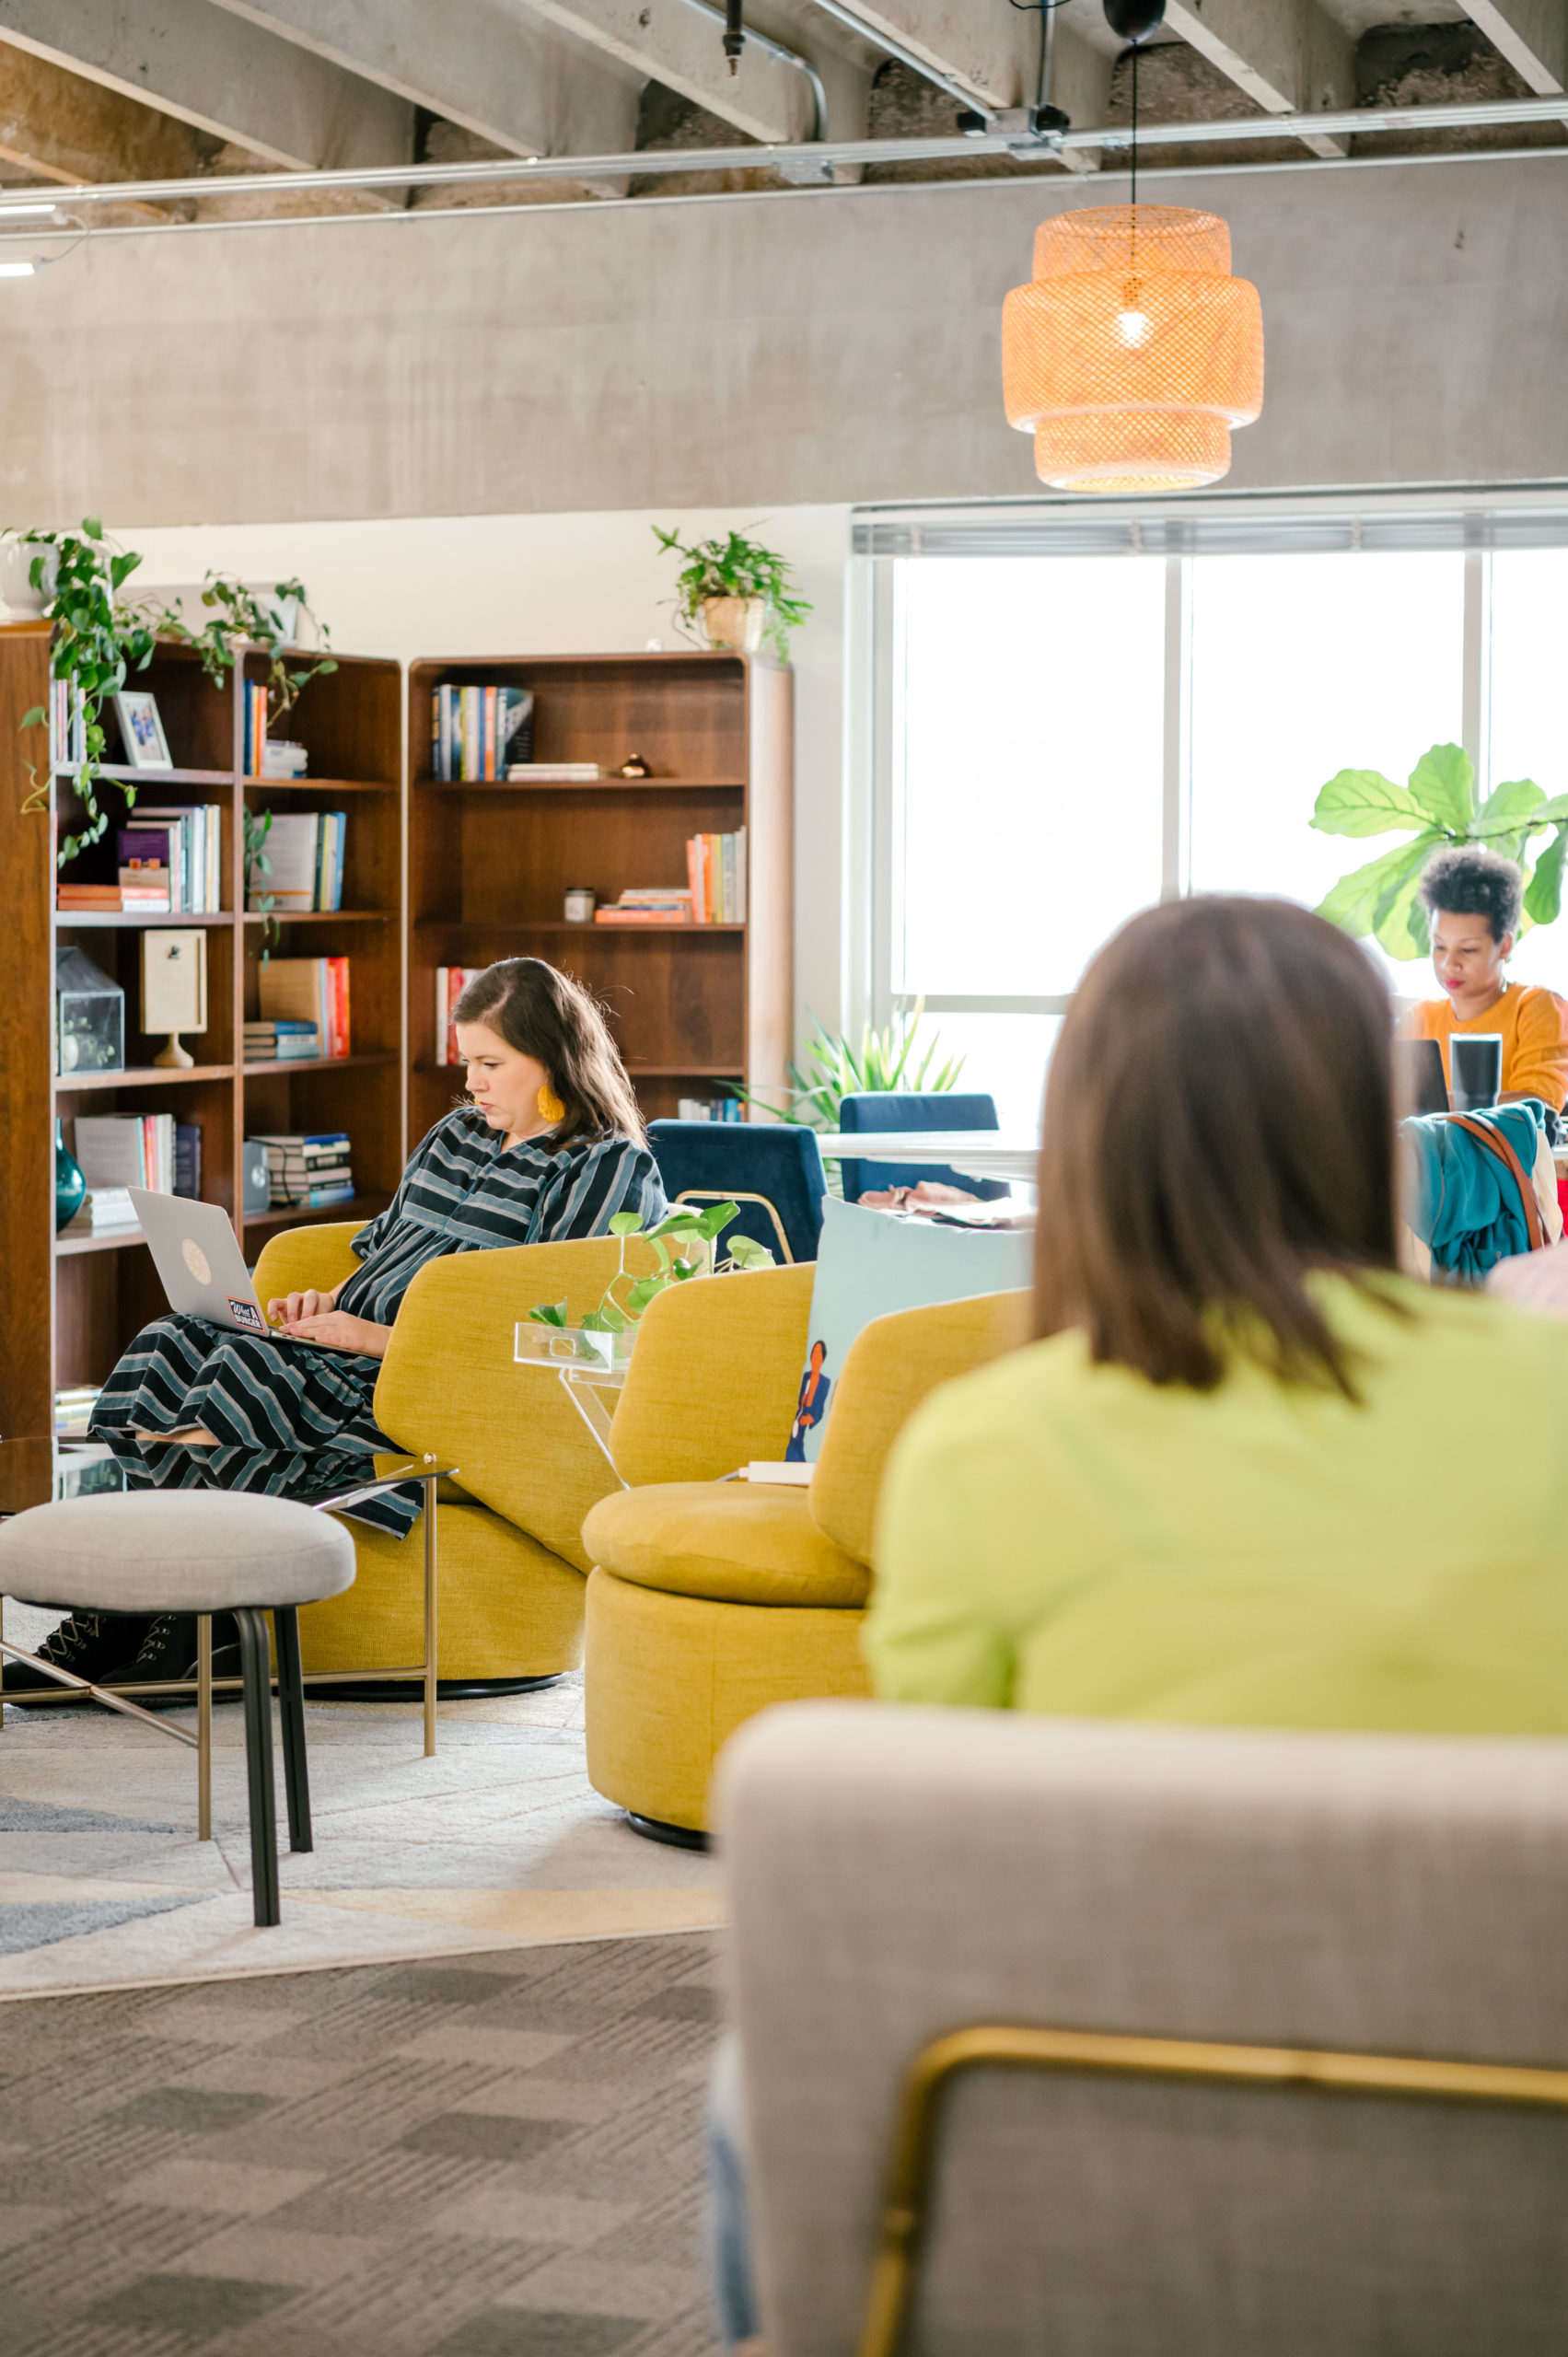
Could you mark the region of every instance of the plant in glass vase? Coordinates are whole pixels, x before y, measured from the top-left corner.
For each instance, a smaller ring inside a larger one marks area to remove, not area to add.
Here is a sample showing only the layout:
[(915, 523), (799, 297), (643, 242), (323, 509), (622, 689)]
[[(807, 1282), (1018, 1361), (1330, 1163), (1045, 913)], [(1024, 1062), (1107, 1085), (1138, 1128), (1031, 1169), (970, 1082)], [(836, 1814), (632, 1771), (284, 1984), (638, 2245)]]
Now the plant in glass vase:
[[(743, 1235), (732, 1238), (723, 1258), (717, 1258), (717, 1239), (739, 1214), (739, 1203), (728, 1200), (698, 1212), (679, 1204), (652, 1227), (645, 1230), (638, 1213), (621, 1213), (610, 1218), (610, 1232), (620, 1240), (620, 1267), (596, 1306), (571, 1326), (567, 1301), (537, 1305), (528, 1312), (528, 1321), (582, 1340), (573, 1354), (609, 1364), (626, 1356), (639, 1323), (652, 1301), (672, 1285), (774, 1264), (772, 1250)], [(658, 1266), (645, 1276), (633, 1279), (625, 1265), (625, 1242), (639, 1236), (653, 1247)]]

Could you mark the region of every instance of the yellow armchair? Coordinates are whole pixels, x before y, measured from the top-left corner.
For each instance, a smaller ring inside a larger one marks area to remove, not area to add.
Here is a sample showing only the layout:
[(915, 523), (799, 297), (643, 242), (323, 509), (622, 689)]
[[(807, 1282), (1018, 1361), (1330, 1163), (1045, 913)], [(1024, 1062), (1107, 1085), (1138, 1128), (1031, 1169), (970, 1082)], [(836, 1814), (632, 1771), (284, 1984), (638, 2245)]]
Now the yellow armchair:
[(846, 1356), (810, 1489), (726, 1483), (721, 1477), (752, 1459), (783, 1457), (804, 1366), (814, 1268), (809, 1264), (681, 1287), (657, 1298), (646, 1314), (611, 1430), (616, 1466), (632, 1488), (606, 1493), (589, 1513), (582, 1534), (594, 1563), (587, 1594), (587, 1729), (589, 1780), (645, 1829), (696, 1838), (706, 1829), (708, 1785), (718, 1749), (743, 1721), (772, 1701), (868, 1692), (858, 1639), (871, 1582), (874, 1516), (884, 1467), (895, 1435), (928, 1391), (1026, 1340), (1027, 1295), (997, 1295), (897, 1314), (868, 1325)]
[[(587, 1558), (579, 1533), (588, 1507), (619, 1484), (563, 1387), (550, 1371), (513, 1364), (513, 1327), (538, 1301), (567, 1299), (573, 1317), (594, 1306), (620, 1262), (620, 1246), (608, 1237), (451, 1255), (427, 1264), (401, 1302), (375, 1394), (377, 1422), (401, 1450), (436, 1454), (459, 1469), (436, 1506), (439, 1550), (438, 1664), (443, 1681), (505, 1681), (559, 1674), (581, 1660)], [(402, 1541), (350, 1519), (359, 1562), (355, 1585), (341, 1596), (301, 1610), (300, 1633), (307, 1671), (376, 1671), (418, 1661), (423, 1654), (423, 1537), (419, 1527)], [(261, 1301), (296, 1290), (333, 1287), (357, 1265), (348, 1245), (357, 1226), (340, 1224), (290, 1230), (269, 1240), (255, 1272)], [(633, 1239), (626, 1262), (635, 1274), (654, 1265), (650, 1250)]]

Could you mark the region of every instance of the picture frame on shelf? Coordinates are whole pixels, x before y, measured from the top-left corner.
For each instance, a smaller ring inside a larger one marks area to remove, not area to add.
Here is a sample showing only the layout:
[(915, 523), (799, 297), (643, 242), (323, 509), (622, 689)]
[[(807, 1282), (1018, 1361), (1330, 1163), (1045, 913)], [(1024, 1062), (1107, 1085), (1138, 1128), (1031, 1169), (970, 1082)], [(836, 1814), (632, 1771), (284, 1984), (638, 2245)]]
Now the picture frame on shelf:
[(139, 771), (168, 770), (174, 766), (154, 693), (144, 690), (126, 690), (116, 692), (112, 700), (128, 764)]

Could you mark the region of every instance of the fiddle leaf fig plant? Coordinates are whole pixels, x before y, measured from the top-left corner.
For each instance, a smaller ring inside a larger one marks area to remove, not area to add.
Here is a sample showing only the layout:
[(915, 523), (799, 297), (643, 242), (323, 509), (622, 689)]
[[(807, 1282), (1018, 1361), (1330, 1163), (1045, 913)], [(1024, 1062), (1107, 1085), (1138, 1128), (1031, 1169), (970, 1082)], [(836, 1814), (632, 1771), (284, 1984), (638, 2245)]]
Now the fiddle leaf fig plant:
[[(576, 1321), (584, 1330), (619, 1334), (633, 1331), (651, 1302), (672, 1284), (774, 1264), (772, 1251), (743, 1235), (733, 1237), (723, 1259), (715, 1259), (718, 1237), (740, 1214), (738, 1202), (728, 1201), (697, 1211), (679, 1204), (653, 1227), (645, 1229), (635, 1213), (614, 1214), (610, 1223), (610, 1233), (620, 1239), (620, 1266), (598, 1306)], [(640, 1235), (653, 1247), (659, 1266), (653, 1272), (633, 1280), (625, 1268), (625, 1240)], [(569, 1323), (568, 1303), (537, 1304), (529, 1312), (530, 1321), (564, 1330)], [(618, 1296), (617, 1288), (625, 1285), (624, 1298)]]
[[(1568, 844), (1568, 795), (1551, 798), (1531, 780), (1504, 782), (1477, 804), (1473, 765), (1464, 749), (1451, 743), (1433, 746), (1422, 756), (1403, 787), (1373, 770), (1343, 769), (1320, 788), (1311, 823), (1319, 831), (1365, 838), (1399, 830), (1408, 840), (1342, 877), (1320, 904), (1318, 912), (1356, 938), (1371, 935), (1393, 958), (1411, 961), (1430, 954), (1430, 932), (1418, 890), (1421, 873), (1434, 852), (1447, 845), (1481, 845), (1516, 862), (1526, 870), (1525, 923), (1549, 924), (1560, 915)], [(1530, 845), (1544, 831), (1551, 837), (1530, 866)]]
[(684, 633), (703, 643), (697, 633), (706, 601), (716, 598), (763, 599), (767, 610), (763, 633), (782, 665), (789, 660), (788, 632), (802, 625), (813, 609), (794, 588), (789, 563), (776, 552), (732, 529), (725, 539), (710, 539), (690, 546), (680, 541), (678, 527), (668, 530), (654, 526), (654, 532), (662, 552), (678, 555), (686, 561), (676, 580), (676, 621)]

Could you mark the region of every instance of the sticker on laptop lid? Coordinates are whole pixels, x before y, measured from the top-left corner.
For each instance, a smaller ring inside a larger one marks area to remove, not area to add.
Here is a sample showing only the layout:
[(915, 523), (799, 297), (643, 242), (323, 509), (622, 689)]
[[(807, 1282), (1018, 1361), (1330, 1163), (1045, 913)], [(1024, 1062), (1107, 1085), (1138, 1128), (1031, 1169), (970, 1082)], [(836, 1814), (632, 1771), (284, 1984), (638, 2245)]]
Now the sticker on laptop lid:
[(268, 1331), (261, 1313), (255, 1302), (242, 1297), (227, 1296), (226, 1305), (237, 1325), (247, 1330), (261, 1333)]
[(193, 1239), (186, 1238), (181, 1243), (181, 1257), (188, 1270), (197, 1283), (203, 1285), (210, 1283), (212, 1275), (211, 1267), (206, 1256)]

